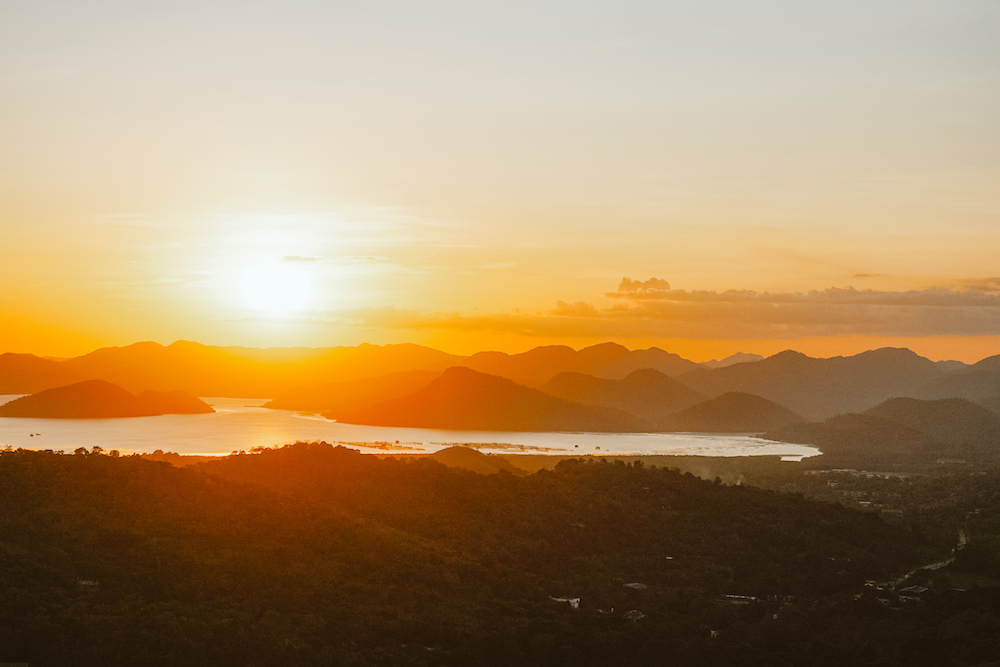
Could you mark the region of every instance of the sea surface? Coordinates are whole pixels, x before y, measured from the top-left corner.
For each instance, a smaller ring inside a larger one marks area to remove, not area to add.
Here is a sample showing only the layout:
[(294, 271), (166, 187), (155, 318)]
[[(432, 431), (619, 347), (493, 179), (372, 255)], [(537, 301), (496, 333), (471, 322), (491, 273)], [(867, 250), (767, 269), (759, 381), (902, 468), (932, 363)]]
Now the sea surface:
[[(638, 434), (460, 431), (341, 424), (316, 415), (261, 408), (268, 399), (209, 398), (202, 398), (216, 410), (216, 414), (182, 415), (110, 419), (50, 419), (0, 418), (0, 447), (71, 451), (97, 446), (126, 453), (176, 452), (181, 454), (224, 455), (257, 447), (278, 446), (299, 441), (321, 441), (348, 446), (367, 452), (431, 453), (456, 444), (466, 444), (488, 453), (524, 453), (562, 455), (607, 453), (614, 454), (726, 456), (779, 455), (793, 460), (821, 453), (810, 446), (779, 443), (741, 434), (661, 433)], [(20, 396), (0, 395), (0, 405)]]

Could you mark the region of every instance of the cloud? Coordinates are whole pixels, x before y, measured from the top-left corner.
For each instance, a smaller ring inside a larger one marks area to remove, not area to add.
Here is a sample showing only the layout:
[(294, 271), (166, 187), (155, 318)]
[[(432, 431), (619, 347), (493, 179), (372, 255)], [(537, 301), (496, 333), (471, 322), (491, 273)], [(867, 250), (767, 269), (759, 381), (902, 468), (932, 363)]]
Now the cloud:
[(1000, 279), (964, 281), (965, 289), (930, 288), (900, 292), (835, 288), (805, 292), (757, 292), (749, 290), (691, 291), (669, 289), (663, 280), (636, 281), (624, 279), (618, 291), (607, 294), (614, 302), (603, 308), (587, 302), (558, 301), (548, 312), (529, 314), (519, 312), (484, 314), (437, 313), (427, 314), (393, 308), (369, 308), (337, 312), (333, 320), (340, 324), (365, 327), (466, 332), (490, 331), (540, 337), (611, 338), (776, 339), (806, 337), (863, 335), (890, 337), (953, 335), (1000, 335)]
[(625, 278), (622, 279), (615, 294), (620, 297), (630, 297), (645, 298), (648, 296), (653, 299), (659, 294), (670, 290), (670, 285), (666, 280), (662, 280), (654, 277), (642, 282)]
[(758, 292), (750, 290), (705, 291), (665, 290), (648, 290), (632, 292), (619, 291), (606, 293), (611, 299), (626, 299), (638, 301), (659, 301), (672, 303), (791, 304), (818, 304), (835, 305), (853, 304), (911, 306), (971, 306), (994, 307), (1000, 306), (1000, 279), (990, 279), (998, 282), (981, 281), (971, 282), (963, 291), (937, 287), (906, 291), (884, 291), (868, 289), (859, 290), (852, 287), (817, 290), (806, 292)]
[(558, 316), (581, 317), (601, 317), (601, 312), (594, 306), (582, 301), (571, 304), (563, 301), (557, 301), (556, 306), (551, 312), (552, 315)]
[(965, 280), (960, 282), (968, 292), (972, 292), (993, 295), (1000, 295), (1000, 277), (993, 277), (974, 280)]

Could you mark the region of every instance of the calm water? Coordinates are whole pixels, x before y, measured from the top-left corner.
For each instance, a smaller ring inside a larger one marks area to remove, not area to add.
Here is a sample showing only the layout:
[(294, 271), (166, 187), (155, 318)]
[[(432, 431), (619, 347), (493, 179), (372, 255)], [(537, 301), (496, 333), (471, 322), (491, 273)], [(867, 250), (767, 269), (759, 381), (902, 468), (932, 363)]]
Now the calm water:
[[(819, 450), (808, 446), (777, 443), (746, 435), (670, 433), (661, 434), (546, 433), (459, 431), (350, 425), (333, 422), (317, 416), (260, 408), (266, 399), (203, 398), (218, 412), (214, 414), (85, 420), (0, 418), (0, 446), (72, 451), (79, 447), (101, 446), (106, 450), (117, 449), (123, 453), (163, 451), (187, 454), (226, 454), (259, 446), (269, 447), (299, 441), (324, 440), (332, 444), (341, 443), (366, 451), (407, 451), (431, 453), (453, 444), (464, 443), (476, 444), (484, 452), (563, 454), (646, 454), (721, 456), (778, 455), (798, 458), (818, 454)], [(0, 395), (0, 404), (18, 397)]]

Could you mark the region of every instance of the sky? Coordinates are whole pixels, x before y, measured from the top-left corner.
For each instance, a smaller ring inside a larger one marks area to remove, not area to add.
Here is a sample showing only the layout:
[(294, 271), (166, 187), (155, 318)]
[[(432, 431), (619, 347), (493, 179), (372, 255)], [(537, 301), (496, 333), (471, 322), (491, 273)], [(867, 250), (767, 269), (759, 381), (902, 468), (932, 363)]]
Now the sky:
[(228, 1), (151, 3), (0, 0), (0, 350), (62, 357), (144, 340), (266, 347), (415, 342), (462, 354), (491, 348), (515, 352), (546, 344), (588, 345), (612, 339), (633, 348), (656, 345), (699, 361), (742, 351), (769, 354), (790, 348), (820, 357), (885, 346), (905, 346), (932, 358), (974, 361), (1000, 351), (1000, 6), (995, 0), (678, 1)]

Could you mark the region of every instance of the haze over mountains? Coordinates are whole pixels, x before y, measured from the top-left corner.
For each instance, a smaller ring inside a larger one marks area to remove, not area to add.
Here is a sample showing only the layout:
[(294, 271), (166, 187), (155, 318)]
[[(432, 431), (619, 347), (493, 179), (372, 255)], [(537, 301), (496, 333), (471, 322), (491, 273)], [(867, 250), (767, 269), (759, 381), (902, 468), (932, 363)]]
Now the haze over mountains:
[[(148, 343), (99, 350), (75, 359), (56, 361), (20, 354), (0, 354), (0, 385), (6, 393), (29, 393), (90, 378), (112, 382), (132, 393), (180, 389), (199, 396), (272, 397), (269, 408), (315, 412), (340, 421), (364, 424), (477, 430), (638, 432), (647, 431), (760, 432), (813, 444), (829, 441), (835, 431), (842, 442), (870, 442), (876, 433), (918, 449), (934, 449), (944, 436), (928, 426), (886, 415), (888, 399), (968, 398), (992, 410), (1000, 408), (1000, 355), (969, 366), (955, 362), (933, 362), (905, 349), (883, 348), (848, 357), (817, 359), (789, 350), (765, 359), (739, 354), (707, 367), (656, 348), (632, 351), (611, 342), (576, 351), (564, 346), (541, 347), (521, 354), (482, 352), (465, 358), (416, 345), (361, 346), (319, 349), (273, 349), (221, 348), (180, 341), (168, 346)], [(987, 422), (979, 419), (971, 429), (990, 431)], [(790, 425), (807, 420), (822, 422), (797, 428)], [(925, 404), (918, 402), (904, 405), (919, 412)], [(939, 423), (950, 423), (943, 412)]]
[(978, 402), (987, 401), (996, 401), (1000, 395), (1000, 354), (985, 359), (937, 379), (920, 389), (917, 393), (917, 397), (927, 399), (950, 398), (954, 397), (967, 399)]
[(525, 387), (505, 378), (485, 374), (463, 367), (453, 367), (412, 395), (385, 401), (347, 416), (344, 420), (349, 423), (382, 426), (398, 426), (466, 430), (523, 431), (645, 432), (653, 428), (649, 422), (623, 411), (579, 404), (550, 396), (536, 389)]
[(839, 414), (864, 410), (892, 397), (912, 396), (928, 384), (945, 376), (946, 372), (933, 362), (905, 349), (883, 348), (848, 357), (835, 357), (827, 359), (812, 358), (794, 351), (785, 351), (756, 363), (743, 363), (716, 369), (695, 369), (676, 378), (687, 386), (710, 396), (717, 396), (730, 391), (738, 391), (763, 397), (782, 405), (810, 419), (823, 419)]
[(68, 385), (86, 379), (64, 364), (29, 354), (6, 353), (0, 355), (0, 394), (32, 394), (43, 390)]
[(540, 387), (545, 392), (556, 397), (580, 403), (628, 411), (652, 422), (657, 422), (672, 414), (705, 400), (707, 397), (659, 371), (652, 369), (640, 369), (619, 380), (606, 379), (575, 372), (564, 372), (557, 375)]
[(411, 370), (442, 371), (453, 366), (463, 366), (530, 385), (541, 385), (560, 372), (575, 371), (606, 378), (621, 378), (638, 369), (652, 368), (671, 376), (699, 368), (699, 364), (656, 348), (632, 351), (611, 342), (576, 351), (566, 346), (548, 346), (513, 355), (500, 352), (483, 352), (468, 356), (453, 355), (413, 344), (324, 348), (268, 348), (216, 347), (180, 340), (167, 347), (147, 341), (123, 347), (103, 348), (83, 356), (58, 362), (30, 355), (0, 354), (0, 385), (5, 393), (30, 393), (84, 379), (105, 379), (131, 391), (183, 389), (196, 395), (256, 398), (272, 398), (302, 385), (351, 381)]
[(439, 372), (427, 370), (414, 370), (394, 372), (372, 378), (366, 378), (344, 382), (332, 382), (301, 385), (283, 393), (263, 406), (269, 408), (321, 413), (332, 419), (340, 419), (359, 410), (383, 401), (406, 396), (420, 390), (436, 378), (440, 376)]
[(699, 368), (699, 364), (657, 348), (630, 351), (623, 346), (609, 342), (589, 347), (576, 351), (566, 346), (546, 346), (535, 348), (525, 353), (510, 355), (499, 352), (481, 352), (452, 365), (462, 365), (480, 372), (508, 378), (529, 386), (543, 384), (559, 372), (576, 372), (603, 378), (620, 379), (637, 370), (653, 369), (671, 377)]
[(132, 391), (183, 389), (198, 396), (221, 396), (255, 398), (274, 397), (299, 385), (316, 382), (346, 381), (381, 375), (392, 372), (452, 365), (452, 355), (416, 345), (400, 345), (323, 348), (282, 348), (260, 349), (233, 347), (213, 347), (185, 341), (179, 341), (167, 346), (147, 342), (121, 347), (106, 348), (63, 362), (66, 367), (85, 377), (107, 380)]

